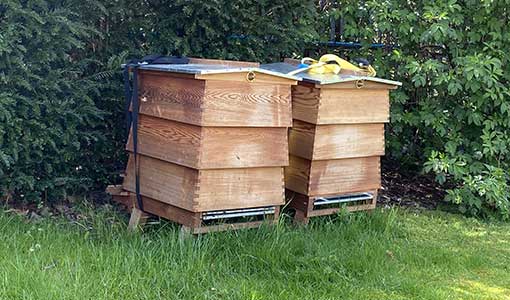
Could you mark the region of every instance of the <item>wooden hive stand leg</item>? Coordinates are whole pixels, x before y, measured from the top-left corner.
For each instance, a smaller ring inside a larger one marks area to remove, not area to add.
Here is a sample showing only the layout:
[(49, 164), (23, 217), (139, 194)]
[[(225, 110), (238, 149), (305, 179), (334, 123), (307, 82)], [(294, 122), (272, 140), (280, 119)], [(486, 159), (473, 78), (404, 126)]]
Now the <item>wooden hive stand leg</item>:
[(295, 212), (294, 219), (295, 224), (307, 225), (309, 222), (309, 214), (313, 207), (313, 201), (308, 196), (297, 193), (294, 193), (293, 197), (291, 200), (290, 207), (294, 208)]
[(132, 209), (130, 218), (128, 226), (128, 230), (132, 232), (135, 232), (142, 228), (145, 223), (146, 223), (149, 216), (148, 214), (139, 209), (135, 207), (132, 208)]
[(378, 189), (375, 189), (373, 193), (373, 197), (371, 205), (370, 210), (371, 211), (376, 208), (378, 197)]
[(274, 214), (272, 218), (272, 222), (270, 222), (274, 225), (278, 225), (279, 224), (280, 214), (281, 207), (279, 206), (275, 206), (275, 209)]

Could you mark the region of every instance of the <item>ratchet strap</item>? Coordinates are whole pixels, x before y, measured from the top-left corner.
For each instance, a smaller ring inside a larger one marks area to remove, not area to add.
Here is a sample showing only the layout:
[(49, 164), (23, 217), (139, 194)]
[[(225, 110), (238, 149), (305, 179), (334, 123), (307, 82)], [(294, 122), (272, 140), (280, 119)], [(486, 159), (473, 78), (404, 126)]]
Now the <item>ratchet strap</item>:
[[(189, 62), (189, 58), (177, 57), (172, 57), (157, 55), (150, 55), (138, 60), (132, 60), (125, 64), (123, 72), (125, 96), (126, 130), (127, 139), (129, 139), (129, 132), (131, 131), (133, 146), (135, 181), (135, 192), (137, 205), (140, 210), (144, 211), (142, 198), (140, 192), (140, 179), (139, 172), (138, 149), (138, 134), (139, 112), (139, 105), (138, 70), (140, 66), (151, 64), (186, 64)], [(132, 80), (130, 80), (130, 75), (132, 72)]]
[(290, 75), (295, 75), (302, 72), (306, 71), (310, 74), (339, 74), (343, 70), (347, 70), (352, 72), (357, 75), (369, 76), (372, 77), (376, 76), (376, 72), (374, 68), (365, 60), (359, 60), (358, 66), (355, 65), (333, 54), (326, 54), (321, 56), (319, 60), (316, 60), (309, 57), (306, 57), (302, 59), (298, 69), (288, 73)]

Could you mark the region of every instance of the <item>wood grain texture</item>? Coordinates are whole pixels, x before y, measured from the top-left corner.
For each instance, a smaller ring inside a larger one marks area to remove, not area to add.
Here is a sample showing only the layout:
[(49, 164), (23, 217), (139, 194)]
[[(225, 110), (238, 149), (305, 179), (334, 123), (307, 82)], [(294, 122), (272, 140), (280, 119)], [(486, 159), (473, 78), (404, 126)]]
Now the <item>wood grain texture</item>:
[(223, 169), (209, 170), (201, 170), (199, 176), (200, 184), (197, 202), (197, 211), (204, 211), (243, 208), (279, 205), (284, 204), (283, 172), (282, 167), (274, 167), (270, 168)]
[(208, 81), (206, 82), (203, 109), (202, 126), (239, 126), (262, 127), (290, 127), (292, 118), (291, 115), (291, 89), (289, 85), (275, 84), (277, 83), (267, 84), (252, 83), (244, 82), (234, 83), (226, 81)]
[(144, 114), (171, 120), (197, 125), (201, 125), (202, 115), (202, 100), (204, 95), (205, 83), (204, 81), (187, 78), (177, 77), (173, 73), (163, 72), (148, 72), (141, 70), (139, 76), (140, 100), (140, 114)]
[[(288, 164), (287, 128), (276, 128), (210, 127), (202, 127), (154, 117), (144, 115), (140, 115), (138, 134), (138, 153), (195, 169), (232, 168), (284, 166)], [(131, 133), (127, 145), (127, 151), (133, 151)]]
[(384, 124), (353, 124), (331, 125), (317, 125), (311, 124), (294, 119), (293, 126), (289, 132), (289, 150), (290, 154), (311, 160), (319, 160), (360, 157), (384, 155)]
[(231, 127), (227, 128), (221, 127), (204, 127), (202, 130), (202, 142), (200, 152), (200, 160), (198, 165), (198, 169), (229, 168), (264, 167), (279, 166), (284, 166), (288, 165), (288, 153), (287, 128), (253, 128)]
[(317, 125), (316, 128), (312, 157), (304, 157), (309, 159), (318, 160), (349, 158), (373, 156), (383, 156), (385, 151), (384, 142), (384, 124), (343, 124), (341, 125)]
[(150, 213), (177, 223), (181, 224), (185, 226), (194, 227), (199, 227), (201, 224), (201, 213), (197, 212), (193, 212), (165, 203), (156, 200), (148, 197), (142, 197), (143, 202), (144, 206), (144, 210)]
[(218, 80), (203, 80), (184, 78), (168, 72), (152, 72), (140, 71), (139, 79), (140, 93), (140, 114), (148, 115), (200, 126), (222, 126), (291, 127), (291, 90), (289, 82), (281, 83), (277, 81), (259, 82), (234, 82)]
[(304, 158), (311, 159), (313, 158), (314, 145), (314, 141), (316, 134), (316, 125), (295, 119), (293, 122), (293, 126), (289, 130), (289, 152), (290, 154)]
[(310, 161), (290, 154), (289, 161), (289, 166), (285, 167), (284, 171), (285, 187), (290, 190), (303, 194), (308, 194), (309, 183), (310, 167)]
[(311, 165), (309, 183), (308, 196), (331, 195), (343, 194), (353, 192), (360, 192), (378, 189), (381, 185), (380, 172), (380, 156), (371, 157), (355, 158), (333, 160), (311, 161)]
[[(201, 127), (145, 115), (140, 115), (138, 130), (138, 153), (192, 168), (200, 168), (199, 160), (202, 129)], [(131, 131), (126, 148), (129, 151), (133, 152), (132, 137)]]
[(389, 122), (389, 91), (380, 89), (359, 90), (351, 89), (336, 89), (322, 88), (320, 92), (320, 105), (316, 124), (339, 124), (362, 123), (384, 123)]
[(310, 123), (315, 124), (317, 123), (317, 119), (320, 100), (320, 90), (312, 85), (304, 83), (299, 83), (299, 85), (292, 87), (292, 115), (293, 119), (295, 119)]
[[(198, 171), (150, 157), (139, 155), (140, 194), (190, 211), (195, 211), (196, 204), (195, 200), (196, 196), (198, 179)], [(134, 193), (135, 191), (135, 179), (134, 158), (133, 154), (130, 154), (126, 170), (126, 175), (123, 185), (124, 189)]]

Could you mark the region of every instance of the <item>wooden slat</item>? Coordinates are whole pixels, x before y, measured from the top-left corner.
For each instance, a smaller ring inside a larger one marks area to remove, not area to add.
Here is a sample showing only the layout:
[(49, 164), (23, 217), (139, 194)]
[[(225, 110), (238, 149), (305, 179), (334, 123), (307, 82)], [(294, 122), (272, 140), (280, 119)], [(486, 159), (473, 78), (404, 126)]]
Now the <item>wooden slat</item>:
[(289, 130), (289, 153), (293, 155), (298, 156), (303, 158), (312, 159), (313, 155), (314, 145), (314, 139), (316, 135), (315, 131), (316, 125), (308, 123), (295, 119), (293, 122), (293, 126)]
[(285, 187), (290, 190), (303, 194), (308, 194), (309, 179), (310, 169), (310, 161), (290, 154), (289, 161), (289, 166), (285, 167)]
[(283, 172), (281, 167), (274, 167), (270, 168), (223, 169), (209, 170), (201, 170), (196, 211), (204, 211), (241, 208), (280, 205), (284, 203)]
[(186, 78), (174, 77), (173, 73), (163, 72), (148, 72), (141, 70), (139, 76), (140, 98), (140, 114), (144, 114), (191, 124), (201, 125), (202, 115), (202, 100), (204, 95), (205, 83), (204, 81)]
[(319, 160), (360, 157), (384, 155), (384, 124), (353, 124), (331, 125), (317, 125), (311, 124), (294, 119), (293, 126), (289, 132), (289, 152), (293, 155), (312, 160)]
[[(274, 166), (284, 166), (288, 164), (287, 128), (275, 128), (211, 127), (202, 127), (144, 115), (140, 115), (138, 134), (138, 152), (144, 155), (196, 169), (228, 168), (263, 167)], [(128, 151), (133, 151), (131, 134), (127, 146)]]
[[(190, 211), (196, 211), (196, 204), (195, 200), (197, 188), (198, 174), (196, 170), (142, 155), (139, 155), (140, 194), (152, 198), (159, 201), (183, 208)], [(134, 155), (130, 154), (126, 170), (126, 176), (123, 184), (123, 188), (131, 192), (135, 193)]]
[(269, 167), (274, 166), (284, 166), (288, 165), (288, 155), (287, 128), (252, 128), (232, 127), (228, 128), (220, 127), (203, 127), (203, 138), (200, 153), (200, 162), (198, 168), (202, 169), (223, 168)]
[(308, 196), (325, 195), (334, 195), (378, 189), (381, 185), (380, 172), (380, 156), (373, 157), (353, 158), (345, 159), (312, 161), (311, 166), (309, 182)]
[(372, 156), (383, 156), (385, 151), (384, 142), (384, 124), (356, 124), (334, 125), (317, 125), (315, 135), (315, 140), (313, 148), (313, 157), (304, 157), (310, 159), (317, 160), (349, 158)]
[(140, 71), (140, 114), (143, 114), (200, 126), (235, 126), (276, 127), (291, 127), (291, 99), (290, 84), (269, 81), (265, 83), (235, 82), (211, 80), (206, 82), (202, 80), (174, 77), (173, 73), (163, 72), (150, 72)]
[(269, 84), (263, 84), (243, 82), (213, 81), (206, 82), (203, 110), (202, 126), (232, 126), (273, 127), (291, 127), (291, 89), (289, 85), (284, 85), (275, 83)]
[(158, 216), (186, 226), (192, 227), (196, 227), (200, 226), (201, 222), (201, 213), (188, 211), (184, 209), (165, 203), (152, 199), (148, 197), (143, 197), (144, 210), (150, 213)]
[(370, 89), (366, 90), (362, 89), (357, 90), (353, 89), (337, 89), (321, 88), (320, 105), (316, 124), (338, 124), (361, 123), (384, 123), (389, 121), (389, 91), (380, 89)]
[[(192, 168), (200, 168), (199, 160), (201, 137), (201, 127), (164, 119), (144, 115), (140, 115), (138, 131), (138, 153)], [(128, 151), (133, 151), (132, 137), (131, 133), (126, 147)]]
[(295, 119), (310, 123), (315, 124), (317, 123), (317, 119), (320, 99), (320, 89), (316, 88), (312, 85), (304, 83), (300, 83), (299, 85), (292, 87), (292, 117)]

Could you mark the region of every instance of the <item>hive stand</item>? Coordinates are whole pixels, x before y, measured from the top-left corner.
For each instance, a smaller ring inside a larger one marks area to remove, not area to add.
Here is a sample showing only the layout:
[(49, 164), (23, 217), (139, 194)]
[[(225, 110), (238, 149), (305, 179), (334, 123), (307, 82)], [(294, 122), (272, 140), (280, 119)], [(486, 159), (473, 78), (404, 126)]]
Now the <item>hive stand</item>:
[[(295, 221), (307, 224), (310, 217), (334, 214), (338, 213), (342, 204), (350, 211), (367, 210), (375, 208), (377, 197), (377, 192), (381, 185), (380, 156), (384, 155), (384, 123), (389, 122), (389, 90), (397, 88), (400, 83), (376, 78), (342, 74), (312, 75), (305, 72), (299, 74), (303, 80), (292, 88), (292, 104), (293, 126), (289, 131), (289, 166), (285, 168), (285, 183), (288, 205), (296, 211)], [(296, 68), (292, 64), (278, 63), (261, 66), (271, 70), (285, 72)]]
[(198, 234), (228, 230), (244, 229), (249, 228), (255, 228), (265, 224), (271, 225), (277, 223), (279, 218), (280, 206), (274, 206), (273, 210), (269, 209), (263, 216), (260, 220), (254, 221), (241, 221), (230, 223), (214, 224), (207, 224), (211, 216), (202, 212), (193, 212), (143, 196), (144, 212), (139, 209), (134, 193), (125, 191), (121, 185), (111, 185), (107, 187), (107, 191), (112, 197), (114, 201), (124, 206), (131, 214), (128, 227), (129, 231), (136, 231), (143, 226), (148, 218), (152, 215), (164, 218), (175, 222), (182, 225), (182, 231), (187, 233)]
[[(288, 149), (287, 130), (291, 125), (291, 86), (297, 83), (295, 78), (252, 67), (235, 66), (212, 64), (214, 60), (208, 60), (203, 63), (184, 65), (146, 65), (139, 68), (139, 97), (140, 101), (138, 135), (138, 163), (141, 193), (144, 211), (181, 224), (191, 233), (200, 233), (230, 229), (258, 227), (268, 218), (272, 224), (278, 220), (279, 206), (285, 202), (284, 195), (283, 167), (288, 165)], [(117, 201), (126, 203), (133, 211), (133, 227), (141, 219), (132, 200), (135, 190), (135, 166), (131, 131), (126, 148), (130, 153), (122, 189), (113, 196)], [(229, 224), (221, 224), (217, 220), (235, 220)], [(246, 215), (248, 220), (238, 218)], [(119, 187), (111, 187), (112, 192)]]

